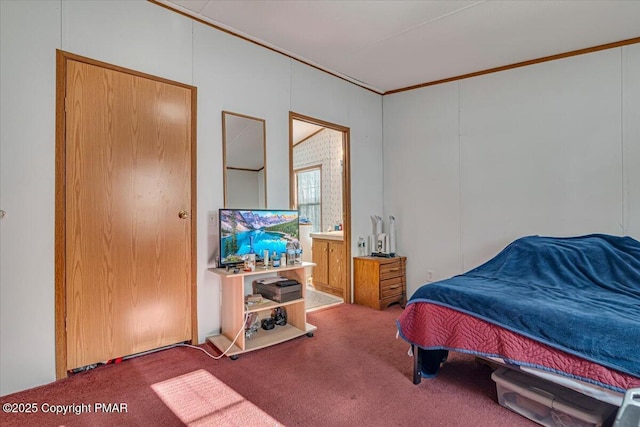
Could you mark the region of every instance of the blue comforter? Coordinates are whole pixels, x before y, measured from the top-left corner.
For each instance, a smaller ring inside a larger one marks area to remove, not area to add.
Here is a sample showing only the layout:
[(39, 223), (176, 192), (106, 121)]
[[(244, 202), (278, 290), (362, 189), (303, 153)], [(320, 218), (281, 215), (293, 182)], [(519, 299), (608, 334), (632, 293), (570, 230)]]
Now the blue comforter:
[(513, 242), (490, 261), (464, 274), (418, 288), (408, 303), (427, 302), (443, 305), (464, 312), (567, 352), (616, 370), (640, 377), (640, 242), (632, 238), (594, 234), (580, 237), (558, 238), (534, 236), (524, 237)]

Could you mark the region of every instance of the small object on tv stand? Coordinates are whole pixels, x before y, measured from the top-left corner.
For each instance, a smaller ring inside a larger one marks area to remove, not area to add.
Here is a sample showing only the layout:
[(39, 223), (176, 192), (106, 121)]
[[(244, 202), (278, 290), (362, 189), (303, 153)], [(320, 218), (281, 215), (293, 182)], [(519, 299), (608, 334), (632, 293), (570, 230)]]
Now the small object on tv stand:
[(261, 302), (262, 300), (262, 295), (260, 294), (250, 294), (245, 297), (245, 301), (248, 303), (254, 303)]

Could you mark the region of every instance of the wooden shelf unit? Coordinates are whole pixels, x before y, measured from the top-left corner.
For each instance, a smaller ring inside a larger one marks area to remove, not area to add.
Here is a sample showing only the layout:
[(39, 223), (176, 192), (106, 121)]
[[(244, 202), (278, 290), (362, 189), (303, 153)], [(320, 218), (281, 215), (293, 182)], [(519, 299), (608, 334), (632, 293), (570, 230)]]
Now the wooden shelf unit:
[[(207, 337), (208, 341), (223, 352), (229, 348), (226, 355), (234, 359), (240, 354), (270, 346), (304, 335), (312, 336), (317, 327), (306, 322), (305, 291), (305, 267), (315, 266), (313, 263), (304, 262), (301, 264), (265, 269), (258, 266), (254, 272), (241, 271), (237, 273), (221, 268), (209, 269), (209, 271), (219, 276), (221, 281), (222, 300), (221, 313), (221, 334)], [(281, 276), (296, 280), (302, 284), (302, 298), (281, 303), (270, 301), (245, 308), (245, 295), (252, 292), (250, 284), (245, 288), (245, 279), (253, 276), (254, 280), (268, 277)], [(245, 317), (246, 313), (258, 313), (260, 320), (270, 316), (272, 310), (277, 307), (285, 307), (287, 314), (287, 324), (283, 326), (277, 326), (271, 330), (259, 329), (251, 338), (247, 339), (244, 332)]]

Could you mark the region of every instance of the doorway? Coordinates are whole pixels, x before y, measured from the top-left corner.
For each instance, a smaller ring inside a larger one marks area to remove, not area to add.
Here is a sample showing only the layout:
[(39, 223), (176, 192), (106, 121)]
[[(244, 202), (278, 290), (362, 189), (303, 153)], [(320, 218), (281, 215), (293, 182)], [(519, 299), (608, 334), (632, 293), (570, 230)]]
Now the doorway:
[(185, 341), (197, 342), (195, 265), (196, 259), (195, 135), (196, 91), (193, 87), (169, 81), (64, 52), (57, 52), (56, 197), (56, 378), (63, 378), (71, 370)]
[[(311, 253), (310, 261), (315, 258), (316, 262), (312, 276), (316, 281), (321, 277), (320, 290), (336, 295), (348, 303), (352, 303), (351, 268), (350, 175), (349, 144), (350, 130), (346, 127), (292, 112), (290, 112), (290, 197), (291, 207), (300, 211), (301, 218), (308, 219), (310, 233), (305, 233), (303, 228), (308, 228), (301, 224), (301, 239), (303, 243), (303, 252)], [(322, 257), (314, 253), (313, 248), (317, 251), (325, 249), (327, 253)], [(339, 233), (322, 236), (330, 229)], [(310, 234), (316, 238), (306, 240), (305, 234)], [(324, 237), (334, 240), (325, 244)]]

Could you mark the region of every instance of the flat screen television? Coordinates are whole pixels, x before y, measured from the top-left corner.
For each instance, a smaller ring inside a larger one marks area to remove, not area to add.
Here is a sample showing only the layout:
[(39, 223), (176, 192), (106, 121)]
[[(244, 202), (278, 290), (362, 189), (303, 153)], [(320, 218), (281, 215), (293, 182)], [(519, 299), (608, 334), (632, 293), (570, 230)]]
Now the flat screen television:
[(271, 256), (275, 250), (279, 255), (287, 251), (287, 243), (291, 242), (295, 248), (300, 247), (299, 236), (299, 214), (297, 210), (238, 209), (219, 209), (219, 223), (220, 249), (219, 266), (223, 267), (243, 263), (247, 254), (254, 253), (257, 261), (264, 261), (263, 256), (264, 250), (268, 250)]

